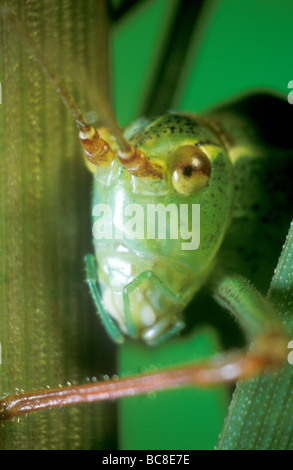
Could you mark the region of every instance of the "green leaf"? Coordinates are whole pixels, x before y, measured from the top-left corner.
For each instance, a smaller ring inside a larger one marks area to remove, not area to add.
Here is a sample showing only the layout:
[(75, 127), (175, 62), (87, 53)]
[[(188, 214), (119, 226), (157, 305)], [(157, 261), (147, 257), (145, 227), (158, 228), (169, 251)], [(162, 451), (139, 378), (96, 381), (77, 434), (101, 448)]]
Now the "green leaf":
[[(96, 316), (84, 279), (83, 256), (91, 250), (90, 215), (90, 198), (91, 178), (83, 164), (76, 128), (64, 106), (24, 43), (4, 18), (0, 16), (0, 78), (2, 86), (2, 102), (0, 109), (0, 337), (2, 355), (0, 369), (0, 395), (22, 389), (27, 391), (52, 386), (65, 385), (67, 380), (81, 383), (89, 376), (96, 376), (113, 370), (112, 357), (112, 345), (107, 340)], [(74, 75), (72, 69), (79, 61), (87, 66), (89, 76), (94, 82), (99, 65), (98, 43), (99, 19), (96, 0), (87, 1), (84, 9), (83, 2), (54, 0), (49, 2), (11, 0), (7, 3), (28, 30), (50, 62), (64, 78), (72, 93), (77, 96), (78, 105), (86, 109), (85, 84), (72, 86)], [(37, 413), (19, 420), (6, 422), (0, 429), (0, 449), (72, 449), (105, 448), (115, 441), (113, 406), (90, 405), (85, 415), (83, 407)]]
[[(293, 450), (293, 399), (292, 395), (293, 379), (293, 365), (288, 362), (280, 371), (271, 374), (267, 374), (238, 385), (231, 404), (217, 448), (227, 450)], [(269, 291), (269, 297), (276, 307), (284, 325), (288, 332), (289, 338), (293, 338), (293, 316), (292, 312), (293, 296), (293, 223), (291, 227), (281, 254)]]

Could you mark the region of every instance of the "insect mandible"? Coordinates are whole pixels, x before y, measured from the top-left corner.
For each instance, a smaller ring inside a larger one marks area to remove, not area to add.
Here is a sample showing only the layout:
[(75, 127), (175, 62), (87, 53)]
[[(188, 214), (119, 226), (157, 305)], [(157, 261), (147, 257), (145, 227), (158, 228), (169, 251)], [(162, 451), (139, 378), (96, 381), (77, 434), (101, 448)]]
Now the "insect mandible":
[[(277, 98), (261, 96), (242, 101), (237, 107), (237, 118), (232, 104), (228, 113), (220, 110), (212, 116), (197, 117), (170, 113), (153, 121), (145, 120), (135, 123), (126, 132), (126, 139), (117, 128), (110, 137), (108, 131), (97, 132), (87, 124), (82, 116), (76, 113), (74, 117), (80, 126), (82, 143), (91, 160), (98, 167), (95, 171), (97, 184), (95, 195), (98, 201), (109, 205), (115, 214), (114, 223), (119, 224), (118, 206), (113, 204), (113, 200), (119, 197), (127, 203), (134, 202), (144, 207), (153, 201), (154, 196), (166, 204), (199, 204), (201, 208), (201, 242), (198, 250), (184, 251), (181, 246), (182, 240), (131, 240), (131, 244), (113, 241), (97, 243), (97, 262), (104, 269), (97, 274), (96, 259), (91, 256), (86, 258), (87, 276), (92, 293), (108, 332), (118, 342), (122, 341), (121, 329), (126, 335), (142, 338), (148, 342), (156, 342), (176, 333), (184, 326), (181, 316), (183, 308), (208, 278), (212, 283), (215, 294), (223, 304), (229, 305), (236, 317), (242, 321), (254, 338), (255, 349), (249, 360), (241, 364), (240, 370), (231, 368), (228, 376), (223, 376), (226, 364), (225, 359), (220, 366), (220, 375), (212, 375), (210, 380), (233, 379), (260, 370), (264, 367), (284, 360), (287, 353), (287, 338), (283, 333), (268, 302), (242, 277), (238, 277), (239, 265), (236, 255), (228, 268), (233, 272), (237, 263), (237, 277), (229, 274), (223, 261), (218, 269), (216, 259), (224, 261), (229, 258), (230, 243), (219, 250), (228, 227), (233, 241), (233, 230), (248, 231), (248, 237), (256, 233), (254, 224), (245, 224), (250, 218), (252, 209), (268, 223), (266, 210), (257, 198), (253, 178), (240, 167), (248, 147), (253, 150), (251, 160), (264, 158), (255, 136), (239, 135), (239, 129), (261, 109), (268, 106), (276, 116), (283, 115), (288, 106)], [(238, 193), (234, 194), (233, 171), (239, 164), (240, 170)], [(242, 225), (231, 224), (232, 203), (236, 200), (238, 204), (234, 210)], [(249, 193), (254, 204), (248, 204), (249, 197), (242, 206), (241, 191)], [(112, 252), (113, 244), (118, 247), (114, 260), (107, 256), (103, 258), (108, 249)], [(169, 262), (170, 250), (177, 270), (171, 271)], [(100, 299), (97, 283), (98, 276), (102, 283), (102, 294)], [(259, 160), (251, 172), (258, 175), (260, 165)], [(235, 246), (235, 252), (241, 253), (243, 246)], [(287, 172), (286, 159), (282, 172)], [(66, 102), (66, 94), (63, 89), (62, 95)], [(103, 179), (106, 184), (101, 186)]]

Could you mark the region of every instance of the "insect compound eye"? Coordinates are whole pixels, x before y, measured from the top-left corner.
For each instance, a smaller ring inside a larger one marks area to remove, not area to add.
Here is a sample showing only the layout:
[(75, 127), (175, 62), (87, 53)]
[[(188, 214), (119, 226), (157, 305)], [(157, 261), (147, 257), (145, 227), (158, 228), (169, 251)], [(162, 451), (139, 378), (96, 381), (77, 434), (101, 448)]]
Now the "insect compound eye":
[(211, 164), (207, 155), (199, 148), (193, 145), (188, 145), (181, 147), (176, 151), (172, 172), (172, 180), (175, 190), (180, 193), (186, 195), (191, 195), (196, 193), (202, 189), (207, 183), (209, 179), (211, 171)]

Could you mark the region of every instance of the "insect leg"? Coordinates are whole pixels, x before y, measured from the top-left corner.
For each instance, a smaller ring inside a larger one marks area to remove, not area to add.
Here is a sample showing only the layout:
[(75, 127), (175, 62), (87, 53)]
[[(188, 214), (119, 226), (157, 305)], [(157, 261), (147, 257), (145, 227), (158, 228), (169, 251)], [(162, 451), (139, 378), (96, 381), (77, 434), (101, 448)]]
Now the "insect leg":
[[(123, 295), (125, 319), (128, 332), (130, 336), (135, 337), (137, 333), (132, 316), (129, 296), (143, 281), (147, 279), (165, 295), (167, 299), (174, 303), (180, 303), (182, 300), (182, 295), (173, 293), (159, 277), (151, 270), (146, 270), (138, 275), (135, 279), (125, 286), (123, 290)], [(149, 344), (156, 345), (179, 332), (184, 326), (184, 322), (180, 319), (176, 318), (176, 321), (172, 321), (172, 317), (163, 316), (154, 326), (146, 330), (144, 338)]]
[[(264, 297), (245, 279), (240, 276), (224, 276), (220, 277), (215, 287), (214, 296), (219, 303), (233, 314), (240, 323), (249, 336), (252, 343), (249, 353), (252, 362), (246, 366), (260, 371), (264, 368), (270, 366), (278, 365), (286, 359), (288, 351), (288, 339), (286, 335), (271, 303)], [(245, 376), (245, 371), (242, 372)]]
[(93, 299), (95, 306), (103, 324), (107, 332), (113, 341), (119, 344), (123, 343), (124, 339), (122, 334), (108, 313), (105, 311), (99, 291), (97, 287), (97, 273), (95, 257), (90, 254), (85, 256), (84, 260), (86, 269), (86, 280), (90, 290), (91, 295)]
[[(246, 280), (240, 277), (219, 276), (214, 286), (215, 290), (214, 295), (219, 302), (231, 311), (242, 324), (252, 338), (252, 347), (248, 354), (242, 351), (218, 355), (205, 362), (192, 364), (141, 375), (77, 386), (70, 386), (62, 388), (41, 390), (34, 392), (12, 394), (0, 400), (0, 421), (42, 409), (71, 405), (81, 403), (112, 399), (146, 393), (175, 387), (199, 384), (203, 386), (223, 382), (232, 382), (240, 378), (254, 376), (265, 368), (285, 361), (288, 353), (288, 338), (284, 335), (274, 311), (269, 302)], [(95, 295), (97, 290), (96, 281), (95, 260), (92, 255), (87, 255), (86, 260), (89, 284)], [(136, 278), (128, 287), (129, 292), (137, 286), (144, 279), (149, 278), (161, 285), (161, 280), (150, 271), (146, 271)], [(105, 316), (99, 294), (94, 301), (103, 314), (102, 320)], [(164, 284), (161, 287), (173, 298), (175, 297)]]

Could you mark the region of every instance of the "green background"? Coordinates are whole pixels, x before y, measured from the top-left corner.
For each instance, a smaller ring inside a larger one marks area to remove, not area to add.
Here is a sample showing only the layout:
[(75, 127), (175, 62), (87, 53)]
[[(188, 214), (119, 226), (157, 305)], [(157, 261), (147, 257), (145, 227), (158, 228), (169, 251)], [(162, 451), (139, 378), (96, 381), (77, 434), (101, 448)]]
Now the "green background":
[[(292, 78), (292, 17), (293, 5), (290, 0), (246, 0), (219, 0), (207, 2), (207, 13), (204, 18), (204, 25), (199, 46), (196, 40), (190, 47), (189, 59), (182, 73), (182, 80), (178, 84), (177, 94), (174, 98), (173, 106), (179, 109), (200, 111), (218, 102), (245, 90), (262, 87), (270, 88), (286, 93), (288, 83)], [(114, 99), (117, 116), (121, 125), (126, 124), (139, 114), (140, 103), (155, 65), (159, 58), (160, 50), (173, 15), (176, 10), (177, 0), (152, 0), (136, 10), (116, 27), (113, 36), (112, 60), (114, 76)]]

